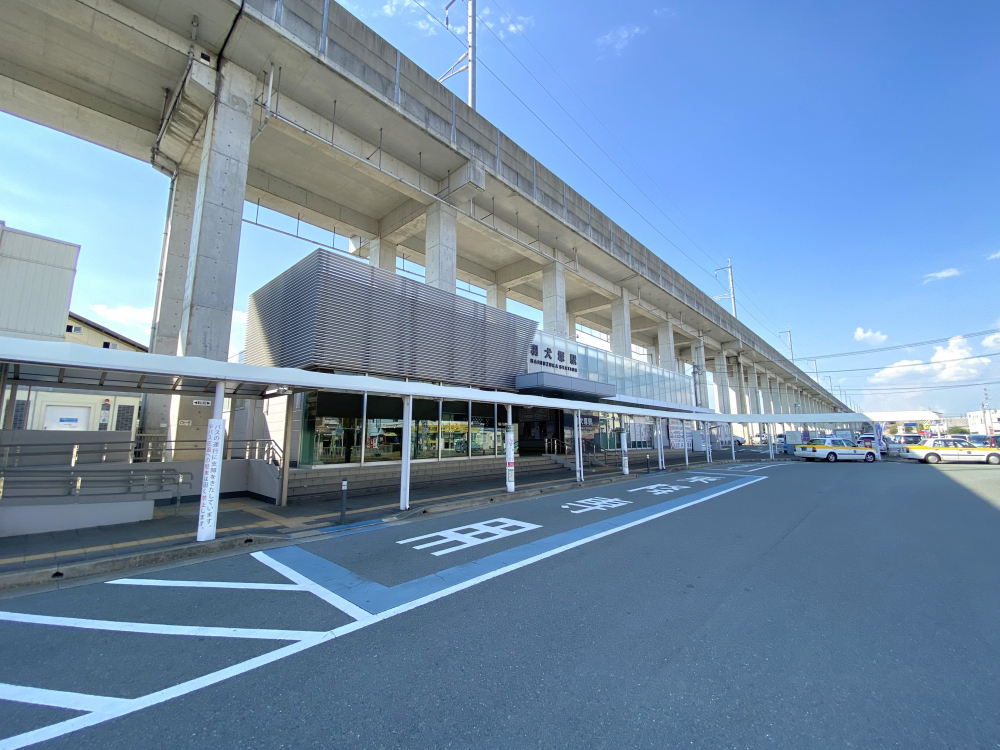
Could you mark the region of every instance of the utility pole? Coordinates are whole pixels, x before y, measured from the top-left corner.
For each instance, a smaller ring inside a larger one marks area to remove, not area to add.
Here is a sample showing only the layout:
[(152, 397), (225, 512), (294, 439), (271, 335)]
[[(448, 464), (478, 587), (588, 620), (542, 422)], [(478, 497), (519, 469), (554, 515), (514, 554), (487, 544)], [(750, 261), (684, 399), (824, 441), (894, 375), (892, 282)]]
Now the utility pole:
[(792, 364), (796, 363), (795, 362), (794, 355), (794, 351), (792, 343), (792, 337), (790, 329), (785, 331), (780, 331), (779, 334), (787, 333), (788, 335), (789, 346)]
[[(442, 82), (455, 75), (464, 71), (468, 70), (468, 105), (476, 111), (477, 46), (477, 19), (476, 6), (477, 0), (468, 0), (467, 50), (460, 57), (437, 81)], [(446, 7), (446, 28), (450, 28), (449, 9), (457, 0), (451, 0)]]
[(714, 299), (721, 299), (727, 297), (731, 300), (731, 307), (732, 315), (737, 319), (737, 312), (736, 307), (732, 265), (730, 259), (727, 259), (727, 266), (715, 270), (716, 279), (718, 272), (724, 270), (728, 272), (729, 290), (729, 294), (717, 297)]
[(992, 436), (993, 432), (992, 421), (990, 413), (990, 407), (988, 390), (984, 387), (984, 401), (982, 404), (982, 410), (984, 422), (984, 428), (987, 436)]

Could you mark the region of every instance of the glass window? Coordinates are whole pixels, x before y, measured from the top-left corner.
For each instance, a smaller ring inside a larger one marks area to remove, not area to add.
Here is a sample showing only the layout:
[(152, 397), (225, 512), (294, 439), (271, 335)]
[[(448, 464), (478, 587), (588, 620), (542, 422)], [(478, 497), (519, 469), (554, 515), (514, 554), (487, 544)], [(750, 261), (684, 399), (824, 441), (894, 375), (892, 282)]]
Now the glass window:
[(442, 443), (441, 450), (441, 457), (468, 456), (469, 423), (468, 402), (460, 401), (445, 401), (442, 405), (441, 436)]
[(403, 408), (401, 398), (368, 395), (367, 420), (364, 450), (365, 461), (401, 460), (401, 435)]
[(482, 403), (473, 402), (472, 409), (471, 430), (470, 428), (472, 456), (489, 455), (495, 455), (496, 443), (494, 412), (494, 405)]
[(438, 453), (439, 413), (439, 404), (438, 400), (414, 399), (412, 410), (411, 439), (411, 457), (415, 459), (437, 458)]
[(349, 394), (313, 391), (306, 393), (303, 400), (302, 429), (299, 460), (300, 465), (316, 465), (361, 462), (361, 421), (363, 398), (362, 394)]

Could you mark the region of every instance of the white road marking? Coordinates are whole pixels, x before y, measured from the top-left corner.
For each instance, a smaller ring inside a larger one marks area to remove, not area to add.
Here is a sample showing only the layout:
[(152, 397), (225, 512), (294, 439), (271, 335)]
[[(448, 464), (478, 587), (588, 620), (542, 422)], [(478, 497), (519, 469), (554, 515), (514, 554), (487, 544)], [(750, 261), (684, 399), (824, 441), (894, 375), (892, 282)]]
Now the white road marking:
[(319, 585), (295, 570), (275, 560), (263, 552), (256, 552), (251, 554), (255, 559), (295, 582), (297, 586), (312, 593), (341, 611), (356, 620), (366, 620), (372, 617), (371, 613), (340, 596)]
[(186, 626), (112, 621), (39, 615), (0, 611), (0, 620), (28, 624), (48, 625), (84, 629), (149, 634), (273, 640), (299, 641), (321, 635), (322, 631), (307, 631)]
[(685, 478), (683, 481), (694, 483), (698, 483), (707, 484), (713, 482), (720, 481), (722, 477), (716, 476), (693, 476)]
[(3, 700), (89, 712), (120, 708), (129, 701), (125, 699), (15, 685), (0, 683), (0, 700)]
[(161, 587), (179, 587), (202, 588), (259, 590), (292, 591), (308, 591), (306, 587), (296, 584), (253, 583), (214, 581), (170, 580), (158, 579), (133, 579), (125, 578), (105, 582), (109, 584)]
[(594, 497), (561, 505), (561, 508), (567, 509), (573, 506), (577, 506), (581, 508), (570, 512), (576, 514), (597, 510), (606, 510), (624, 506), (633, 502), (616, 498)]
[(628, 490), (628, 492), (645, 491), (655, 495), (670, 494), (677, 491), (691, 489), (687, 486), (666, 484), (654, 484)]
[(314, 646), (340, 637), (503, 575), (569, 550), (698, 504), (767, 479), (762, 475), (738, 486), (726, 488), (706, 496), (630, 523), (607, 530), (498, 569), (369, 617), (281, 648), (254, 658), (145, 696), (127, 701), (118, 708), (109, 708), (0, 740), (0, 750), (16, 750), (135, 712), (199, 690), (301, 652)]
[(456, 546), (433, 552), (435, 556), (447, 554), (473, 546), (539, 528), (539, 525), (522, 522), (504, 518), (500, 518), (484, 522), (474, 523), (455, 528), (398, 541), (397, 544), (406, 544), (427, 539), (436, 539), (413, 547), (418, 550), (451, 542), (458, 542)]

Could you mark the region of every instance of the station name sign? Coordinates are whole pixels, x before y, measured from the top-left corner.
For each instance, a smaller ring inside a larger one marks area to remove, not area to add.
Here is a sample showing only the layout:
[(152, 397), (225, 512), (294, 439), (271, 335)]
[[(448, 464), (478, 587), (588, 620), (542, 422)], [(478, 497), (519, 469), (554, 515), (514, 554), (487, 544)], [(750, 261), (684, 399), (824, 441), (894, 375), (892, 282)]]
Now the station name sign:
[(529, 351), (528, 363), (535, 366), (576, 376), (579, 372), (576, 353), (567, 353), (563, 348), (545, 346), (541, 348), (539, 344), (531, 343)]

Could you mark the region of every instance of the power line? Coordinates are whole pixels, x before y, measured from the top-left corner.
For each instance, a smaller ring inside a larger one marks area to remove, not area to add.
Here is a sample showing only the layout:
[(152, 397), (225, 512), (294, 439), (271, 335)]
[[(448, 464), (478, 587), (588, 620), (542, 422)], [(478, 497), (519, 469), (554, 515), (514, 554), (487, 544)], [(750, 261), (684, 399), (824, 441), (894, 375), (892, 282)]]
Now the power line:
[(980, 381), (940, 386), (916, 386), (893, 388), (865, 388), (843, 389), (844, 395), (861, 395), (873, 393), (879, 394), (898, 393), (913, 393), (936, 390), (946, 390), (970, 387), (977, 387), (1000, 384), (1000, 381)]
[[(584, 159), (517, 94), (503, 79), (484, 62), (480, 59), (479, 64), (491, 74), (506, 90), (582, 164), (588, 169), (610, 190), (641, 219), (649, 225), (652, 229), (696, 266), (710, 276), (715, 276), (681, 248), (638, 210), (625, 198)], [(465, 45), (451, 29), (432, 13), (418, 0), (412, 1), (441, 26), (460, 44)], [(765, 329), (773, 331), (743, 305), (746, 313)]]
[[(710, 255), (668, 215), (661, 209), (605, 150), (597, 141), (538, 79), (527, 66), (493, 30), (484, 20), (479, 18), (490, 32), (542, 89), (579, 128), (666, 219), (690, 242), (696, 247), (714, 264), (719, 265), (719, 261)], [(549, 67), (576, 98), (582, 103), (584, 107), (612, 138), (615, 142), (682, 217), (711, 244), (707, 237), (669, 196), (667, 192), (618, 139), (613, 132), (589, 106), (586, 101), (566, 80), (557, 69), (533, 43), (526, 33), (522, 30), (520, 35)], [(776, 327), (778, 326), (755, 300), (756, 295), (751, 293), (748, 288), (736, 285), (760, 313)], [(744, 310), (774, 335), (778, 335), (749, 312), (745, 304), (739, 303)], [(511, 20), (513, 16), (500, 7), (494, 0), (493, 4), (500, 10), (501, 14)]]
[[(953, 335), (951, 336), (918, 342), (903, 344), (864, 350), (858, 350), (833, 354), (819, 355), (815, 356), (801, 357), (802, 359), (813, 360), (878, 353), (895, 350), (929, 345), (947, 342), (957, 336)], [(966, 338), (966, 339), (998, 333), (998, 329), (995, 328), (982, 331), (965, 334), (958, 334), (957, 337)]]
[(971, 356), (926, 363), (918, 361), (904, 364), (897, 364), (872, 367), (842, 369), (836, 370), (825, 370), (821, 371), (821, 375), (833, 373), (856, 372), (891, 369), (892, 370), (914, 367), (932, 367), (940, 365), (946, 365), (950, 363), (984, 358), (990, 356), (1000, 356), (1000, 352), (990, 352), (980, 355), (973, 355)]

